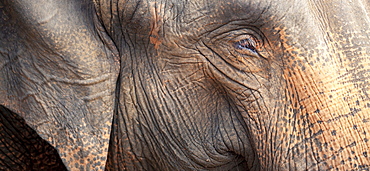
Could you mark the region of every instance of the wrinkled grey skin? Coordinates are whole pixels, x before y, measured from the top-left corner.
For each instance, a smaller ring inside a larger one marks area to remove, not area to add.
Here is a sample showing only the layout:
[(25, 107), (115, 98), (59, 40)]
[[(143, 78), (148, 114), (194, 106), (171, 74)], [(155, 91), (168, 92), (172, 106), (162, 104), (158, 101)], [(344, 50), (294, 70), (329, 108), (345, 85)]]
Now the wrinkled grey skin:
[[(106, 170), (349, 170), (365, 170), (369, 168), (370, 92), (369, 88), (370, 66), (370, 35), (369, 2), (364, 0), (340, 1), (312, 1), (308, 0), (276, 1), (258, 0), (205, 1), (199, 0), (177, 1), (73, 1), (0, 1), (0, 92), (1, 116), (0, 133), (4, 135), (0, 144), (0, 168), (5, 170), (16, 167), (20, 170), (35, 169)], [(28, 164), (51, 156), (55, 158), (43, 164)], [(31, 133), (26, 135), (10, 131), (21, 127)], [(53, 148), (58, 151), (43, 150)]]

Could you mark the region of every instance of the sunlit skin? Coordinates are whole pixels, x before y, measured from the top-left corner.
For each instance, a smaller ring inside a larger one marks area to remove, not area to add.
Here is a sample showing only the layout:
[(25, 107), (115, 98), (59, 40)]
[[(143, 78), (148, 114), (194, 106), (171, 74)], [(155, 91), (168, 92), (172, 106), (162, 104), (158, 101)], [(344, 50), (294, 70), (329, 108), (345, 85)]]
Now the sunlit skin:
[(369, 85), (370, 71), (369, 16), (370, 3), (364, 0), (336, 1), (289, 0), (285, 1), (252, 0), (204, 1), (200, 0), (178, 1), (174, 0), (166, 1), (107, 0), (69, 2), (36, 0), (32, 1), (0, 1), (0, 98), (0, 138), (0, 170), (105, 170), (327, 170), (365, 170), (369, 168), (369, 148), (370, 110)]

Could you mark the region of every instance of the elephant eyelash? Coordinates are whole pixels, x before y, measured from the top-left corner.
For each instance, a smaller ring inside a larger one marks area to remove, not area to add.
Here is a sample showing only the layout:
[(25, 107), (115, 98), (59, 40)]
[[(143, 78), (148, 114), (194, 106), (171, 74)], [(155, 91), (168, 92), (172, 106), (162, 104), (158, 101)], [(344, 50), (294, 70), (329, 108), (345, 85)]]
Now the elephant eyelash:
[(257, 51), (256, 46), (256, 44), (253, 40), (249, 39), (243, 39), (235, 43), (235, 48), (242, 50), (247, 49), (253, 52), (256, 52)]
[(260, 46), (260, 43), (257, 38), (252, 35), (251, 35), (247, 34), (249, 35), (244, 35), (240, 36), (236, 39), (233, 40), (235, 40), (233, 44), (233, 45), (237, 52), (238, 52), (243, 55), (254, 56), (259, 56), (259, 54), (258, 50)]

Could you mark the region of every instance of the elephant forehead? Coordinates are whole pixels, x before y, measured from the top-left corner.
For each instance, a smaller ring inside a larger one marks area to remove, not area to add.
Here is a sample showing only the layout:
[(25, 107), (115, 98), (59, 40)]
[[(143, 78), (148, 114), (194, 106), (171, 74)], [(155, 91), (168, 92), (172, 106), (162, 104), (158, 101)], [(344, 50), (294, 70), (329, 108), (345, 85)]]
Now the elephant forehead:
[[(134, 30), (140, 30), (144, 29), (149, 30), (153, 29), (153, 23), (158, 22), (161, 17), (164, 22), (163, 26), (170, 26), (175, 30), (181, 27), (187, 27), (187, 29), (198, 29), (209, 25), (212, 23), (224, 24), (234, 20), (243, 20), (247, 23), (252, 24), (259, 21), (259, 24), (268, 22), (284, 24), (289, 27), (299, 26), (303, 21), (305, 26), (308, 24), (304, 18), (317, 22), (312, 15), (317, 10), (330, 15), (336, 15), (345, 19), (349, 16), (359, 16), (349, 11), (351, 2), (346, 2), (340, 1), (341, 3), (332, 2), (328, 4), (318, 2), (302, 1), (280, 1), (282, 2), (264, 0), (256, 1), (247, 0), (213, 1), (198, 1), (194, 0), (181, 2), (177, 1), (153, 2), (133, 1), (113, 1), (112, 3), (103, 1), (99, 2), (99, 10), (102, 14), (102, 18), (108, 26), (112, 15), (119, 15), (122, 22), (125, 22), (130, 25), (119, 25), (123, 27), (130, 27)], [(359, 1), (358, 6), (367, 6), (362, 4), (366, 2)], [(178, 25), (173, 25), (174, 21)], [(198, 25), (191, 25), (193, 24), (200, 24)]]

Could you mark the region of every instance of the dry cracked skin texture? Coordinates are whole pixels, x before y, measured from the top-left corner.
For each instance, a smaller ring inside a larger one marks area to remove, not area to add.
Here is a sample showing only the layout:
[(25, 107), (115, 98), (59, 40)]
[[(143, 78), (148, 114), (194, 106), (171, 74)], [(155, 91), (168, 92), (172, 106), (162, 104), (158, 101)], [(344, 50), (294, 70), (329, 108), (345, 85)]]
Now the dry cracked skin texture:
[[(4, 108), (2, 112), (13, 118), (22, 117), (29, 126), (51, 145), (44, 148), (55, 148), (68, 170), (103, 170), (107, 159), (106, 170), (205, 170), (210, 169), (229, 170), (233, 169), (266, 170), (361, 170), (369, 167), (368, 140), (370, 101), (368, 96), (369, 58), (369, 38), (368, 2), (359, 0), (337, 2), (333, 1), (236, 1), (163, 1), (101, 1), (73, 3), (61, 2), (42, 2), (44, 8), (40, 10), (38, 1), (17, 1), (0, 3), (1, 21), (1, 38), (5, 40), (0, 42), (0, 93), (5, 98), (0, 99), (0, 104), (14, 111), (18, 116)], [(59, 159), (55, 159), (55, 167), (59, 167)], [(34, 159), (43, 158), (46, 154)]]

